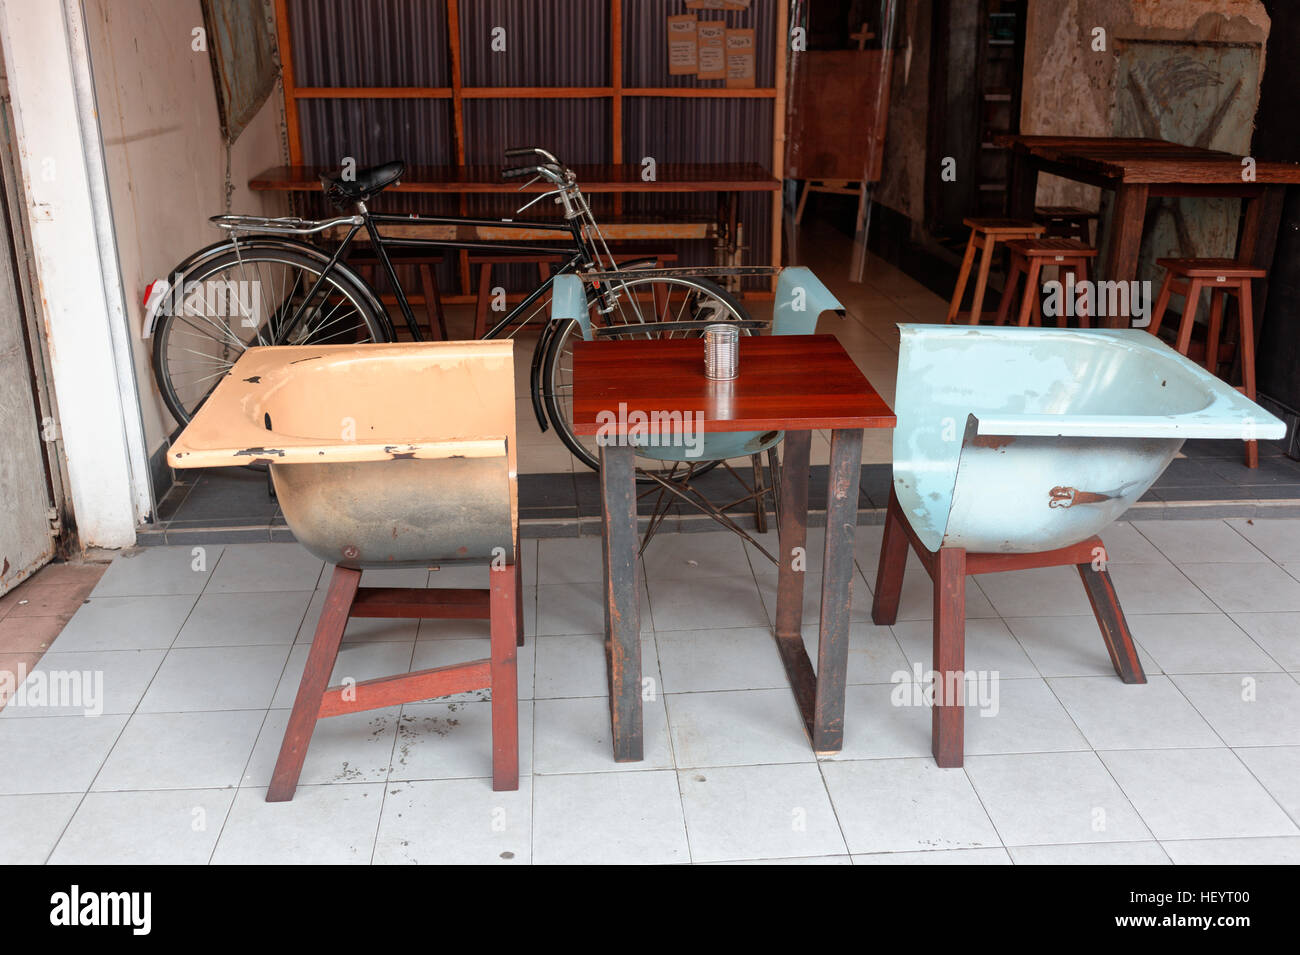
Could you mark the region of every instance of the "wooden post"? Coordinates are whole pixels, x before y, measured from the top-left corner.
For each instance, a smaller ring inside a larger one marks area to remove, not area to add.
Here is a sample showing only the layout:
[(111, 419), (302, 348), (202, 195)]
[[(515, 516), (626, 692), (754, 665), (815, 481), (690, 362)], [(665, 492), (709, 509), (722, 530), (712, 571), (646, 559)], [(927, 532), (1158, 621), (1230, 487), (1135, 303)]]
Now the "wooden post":
[[(604, 593), (607, 616), (606, 656), (610, 687), (609, 699), (614, 755), (616, 762), (640, 761), (643, 757), (643, 712), (641, 694), (641, 658), (639, 605), (637, 504), (634, 449), (630, 444), (602, 442), (599, 450), (604, 548)], [(609, 441), (623, 441), (616, 437)]]
[(932, 710), (932, 751), (938, 765), (944, 768), (962, 767), (964, 744), (964, 649), (966, 552), (959, 548), (941, 547), (934, 555), (932, 576), (933, 586), (933, 674), (935, 682)]
[(493, 749), (493, 791), (513, 791), (518, 789), (519, 774), (518, 759), (517, 644), (519, 630), (517, 619), (520, 585), (518, 564), (508, 564), (499, 568), (493, 567), (490, 572), (491, 714)]

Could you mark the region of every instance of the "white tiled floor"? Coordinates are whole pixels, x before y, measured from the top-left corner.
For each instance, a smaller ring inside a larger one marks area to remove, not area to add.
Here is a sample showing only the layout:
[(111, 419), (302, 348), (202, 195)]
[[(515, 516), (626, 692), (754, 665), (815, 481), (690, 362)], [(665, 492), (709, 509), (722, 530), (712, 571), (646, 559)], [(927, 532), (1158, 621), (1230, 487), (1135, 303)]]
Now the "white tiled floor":
[[(1300, 861), (1300, 615), (1291, 605), (1300, 521), (1244, 522), (1137, 522), (1112, 528), (1113, 573), (1149, 677), (1147, 685), (1125, 686), (1113, 675), (1076, 577), (1036, 571), (981, 578), (970, 585), (967, 668), (997, 673), (996, 715), (968, 714), (965, 769), (938, 770), (929, 754), (929, 713), (915, 702), (913, 666), (929, 669), (928, 583), (914, 566), (898, 625), (878, 628), (868, 619), (879, 527), (860, 528), (843, 752), (818, 760), (806, 742), (768, 627), (771, 569), (724, 534), (660, 534), (647, 552), (644, 594), (645, 761), (616, 765), (611, 757), (598, 598), (599, 539), (529, 541), (527, 595), (527, 644), (520, 656), (521, 790), (491, 792), (489, 707), (484, 693), (327, 719), (318, 725), (294, 801), (267, 805), (264, 794), (329, 575), (295, 544), (152, 548), (117, 560), (44, 658), (41, 669), (103, 673), (104, 715), (11, 706), (0, 714), (0, 862), (166, 862), (481, 863), (782, 861), (803, 863), (1082, 864)], [(483, 656), (483, 622), (357, 620), (349, 629), (335, 677), (363, 678)], [(486, 570), (371, 575), (367, 583), (473, 585)], [(815, 648), (815, 621), (804, 632)]]

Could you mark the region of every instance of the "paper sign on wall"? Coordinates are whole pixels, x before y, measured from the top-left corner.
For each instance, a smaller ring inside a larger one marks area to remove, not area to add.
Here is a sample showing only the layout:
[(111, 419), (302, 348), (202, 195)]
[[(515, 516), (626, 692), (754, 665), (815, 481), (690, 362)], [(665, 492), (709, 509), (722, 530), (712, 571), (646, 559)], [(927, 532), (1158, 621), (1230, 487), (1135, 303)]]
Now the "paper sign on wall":
[(696, 74), (698, 64), (696, 31), (697, 22), (694, 15), (687, 15), (671, 16), (667, 18), (667, 30), (669, 61), (669, 74), (674, 75)]
[(727, 29), (725, 33), (726, 73), (726, 86), (730, 88), (753, 88), (755, 84), (756, 61), (755, 50), (755, 31), (751, 29)]
[(723, 21), (700, 21), (697, 26), (698, 56), (698, 70), (697, 77), (702, 80), (718, 80), (726, 78), (725, 25)]

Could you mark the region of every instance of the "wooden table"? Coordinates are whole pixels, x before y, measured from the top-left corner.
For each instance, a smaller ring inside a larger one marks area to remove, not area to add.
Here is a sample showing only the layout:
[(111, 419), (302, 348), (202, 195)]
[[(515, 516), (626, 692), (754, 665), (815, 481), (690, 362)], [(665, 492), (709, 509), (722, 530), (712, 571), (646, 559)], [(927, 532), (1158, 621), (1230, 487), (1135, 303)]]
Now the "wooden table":
[[(1012, 149), (1013, 158), (1010, 189), (1010, 215), (1032, 220), (1040, 172), (1113, 190), (1114, 196), (1109, 247), (1101, 275), (1108, 280), (1128, 281), (1136, 278), (1148, 198), (1164, 197), (1240, 198), (1245, 202), (1236, 258), (1255, 267), (1270, 269), (1280, 225), (1286, 185), (1300, 183), (1300, 163), (1256, 162), (1253, 182), (1243, 178), (1243, 157), (1204, 148), (1184, 146), (1161, 139), (1008, 135), (995, 136), (995, 144)], [(1259, 314), (1263, 314), (1267, 280), (1258, 280), (1255, 297)], [(1115, 327), (1121, 321), (1118, 316), (1107, 316), (1107, 323)]]
[[(677, 414), (665, 430), (680, 437), (685, 426), (709, 432), (786, 431), (779, 486), (779, 571), (775, 639), (810, 740), (816, 753), (838, 752), (842, 746), (854, 532), (857, 519), (863, 429), (894, 427), (895, 416), (832, 335), (741, 338), (738, 377), (730, 382), (711, 382), (703, 373), (703, 343), (698, 340), (582, 341), (575, 346), (573, 373), (574, 432), (597, 436), (600, 447), (607, 660), (614, 756), (617, 761), (639, 761), (643, 755), (637, 498), (634, 447), (626, 439), (633, 412)], [(815, 674), (800, 634), (803, 609), (811, 431), (832, 429), (817, 669)]]

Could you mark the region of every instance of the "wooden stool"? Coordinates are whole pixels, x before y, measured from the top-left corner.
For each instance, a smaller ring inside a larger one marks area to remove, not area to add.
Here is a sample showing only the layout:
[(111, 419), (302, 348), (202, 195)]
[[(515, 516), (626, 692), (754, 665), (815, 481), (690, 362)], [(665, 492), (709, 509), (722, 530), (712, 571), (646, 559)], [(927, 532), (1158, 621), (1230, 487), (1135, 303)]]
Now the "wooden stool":
[(970, 228), (971, 232), (961, 265), (954, 294), (949, 306), (946, 322), (950, 324), (958, 320), (961, 305), (977, 251), (983, 250), (968, 320), (971, 324), (979, 324), (982, 314), (982, 307), (996, 243), (1037, 237), (1043, 235), (1044, 227), (1038, 224), (1021, 220), (1000, 218), (965, 218), (962, 223)]
[(965, 580), (970, 575), (1043, 567), (1074, 565), (1080, 576), (1115, 671), (1124, 683), (1139, 684), (1147, 682), (1133, 641), (1104, 561), (1105, 547), (1097, 536), (1068, 547), (1037, 553), (972, 553), (957, 547), (944, 547), (929, 552), (918, 538), (892, 491), (887, 512), (871, 615), (876, 625), (891, 625), (896, 621), (910, 543), (933, 582), (933, 673), (936, 684), (932, 712), (932, 752), (940, 768), (962, 767), (964, 754), (965, 638)]
[[(1255, 348), (1251, 281), (1267, 277), (1267, 271), (1224, 258), (1161, 258), (1156, 263), (1167, 270), (1148, 328), (1151, 333), (1158, 335), (1172, 294), (1184, 296), (1184, 306), (1178, 330), (1173, 339), (1173, 347), (1181, 354), (1194, 358), (1192, 338), (1201, 292), (1208, 288), (1210, 292), (1210, 308), (1202, 365), (1216, 377), (1222, 362), (1220, 344), (1226, 295), (1236, 295), (1238, 324), (1236, 357), (1240, 363), (1242, 384), (1236, 387), (1249, 399), (1255, 400)], [(1245, 457), (1247, 467), (1258, 468), (1258, 443), (1248, 439)]]
[[(267, 795), (267, 802), (292, 800), (317, 719), (487, 688), (491, 690), (493, 790), (497, 791), (518, 789), (518, 740), (516, 646), (524, 645), (520, 566), (517, 561), (491, 569), (489, 589), (358, 587), (362, 571), (335, 566)], [(361, 617), (429, 619), (463, 618), (490, 619), (490, 658), (328, 687), (348, 619)]]
[(1044, 234), (1049, 237), (1076, 238), (1085, 243), (1091, 242), (1091, 223), (1098, 219), (1098, 213), (1080, 207), (1070, 206), (1040, 206), (1035, 208), (1035, 219), (1044, 225), (1046, 230)]
[[(1033, 325), (1041, 325), (1041, 313), (1038, 306), (1039, 282), (1043, 267), (1058, 266), (1062, 277), (1068, 273), (1073, 274), (1077, 282), (1088, 280), (1088, 260), (1097, 256), (1098, 251), (1075, 239), (1053, 237), (1015, 240), (1006, 244), (1011, 254), (1011, 265), (997, 313), (996, 324), (1001, 325), (1007, 321), (1020, 274), (1025, 275), (1025, 288), (1018, 315), (1018, 325), (1028, 326), (1032, 317)], [(1077, 313), (1080, 327), (1087, 328), (1091, 324), (1085, 307)], [(1057, 318), (1067, 317), (1067, 312)]]

